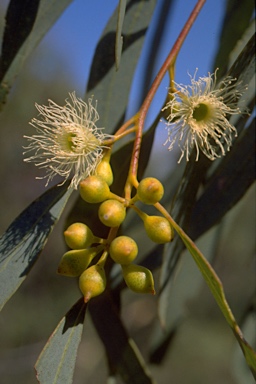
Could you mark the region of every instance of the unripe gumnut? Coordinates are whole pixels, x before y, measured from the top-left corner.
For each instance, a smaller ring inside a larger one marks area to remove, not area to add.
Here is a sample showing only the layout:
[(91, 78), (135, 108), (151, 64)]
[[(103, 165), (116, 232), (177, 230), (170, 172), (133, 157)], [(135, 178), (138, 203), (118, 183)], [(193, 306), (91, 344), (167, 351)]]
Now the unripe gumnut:
[(143, 217), (144, 225), (147, 234), (152, 241), (159, 244), (163, 244), (172, 241), (174, 234), (173, 229), (170, 224), (168, 220), (163, 217), (159, 216), (151, 216), (145, 215), (144, 219)]
[(111, 242), (109, 250), (110, 255), (114, 262), (118, 263), (122, 265), (129, 265), (136, 257), (138, 253), (138, 248), (136, 242), (131, 238), (127, 236), (120, 236), (118, 237), (117, 237)]
[(87, 303), (90, 299), (103, 293), (106, 287), (106, 277), (105, 272), (103, 267), (97, 264), (93, 265), (84, 271), (81, 275), (79, 279), (79, 285), (80, 289), (84, 296), (84, 302)]
[(139, 293), (148, 293), (155, 294), (154, 283), (153, 276), (150, 270), (144, 267), (137, 265), (131, 264), (127, 266), (122, 266), (122, 268), (123, 276), (127, 286), (133, 291)]
[(96, 175), (101, 177), (104, 181), (105, 180), (109, 187), (113, 182), (113, 174), (112, 169), (110, 165), (109, 161), (103, 159), (98, 165), (96, 169)]
[(103, 180), (100, 176), (94, 175), (88, 177), (80, 182), (80, 189), (79, 189), (82, 199), (89, 203), (99, 203), (105, 200), (109, 197), (110, 192), (109, 187), (105, 180)]
[(116, 227), (120, 225), (124, 220), (126, 215), (126, 210), (123, 204), (117, 200), (113, 199), (110, 199), (105, 201), (100, 205), (98, 213), (99, 218), (101, 222), (105, 225), (109, 227)]
[(80, 276), (86, 269), (89, 265), (94, 257), (98, 254), (96, 248), (90, 248), (92, 249), (73, 250), (66, 252), (63, 256), (58, 267), (57, 272), (62, 275), (72, 277)]
[(66, 243), (71, 249), (83, 249), (91, 245), (95, 238), (95, 237), (89, 227), (83, 223), (74, 223), (72, 224), (65, 230), (64, 235)]
[(152, 205), (160, 201), (163, 196), (164, 192), (164, 190), (163, 186), (159, 180), (155, 178), (149, 177), (145, 178), (139, 183), (137, 191), (137, 195), (140, 201), (144, 202), (143, 203)]

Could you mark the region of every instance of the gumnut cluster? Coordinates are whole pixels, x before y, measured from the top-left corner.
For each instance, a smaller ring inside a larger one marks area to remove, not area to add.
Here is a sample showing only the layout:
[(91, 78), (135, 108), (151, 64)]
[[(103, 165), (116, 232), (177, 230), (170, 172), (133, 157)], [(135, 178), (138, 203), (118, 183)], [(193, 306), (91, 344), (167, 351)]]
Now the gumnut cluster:
[(106, 239), (95, 236), (91, 230), (86, 224), (78, 222), (70, 225), (64, 232), (65, 241), (70, 249), (63, 256), (58, 267), (58, 273), (69, 277), (79, 277), (79, 286), (86, 302), (104, 292), (106, 285), (106, 275), (104, 266), (108, 256), (116, 263), (120, 265), (124, 280), (129, 289), (137, 293), (148, 293), (155, 294), (153, 275), (150, 270), (134, 262), (138, 254), (138, 247), (136, 241), (128, 236), (118, 234), (119, 228), (126, 217), (127, 209), (133, 209), (142, 220), (146, 233), (150, 240), (158, 244), (169, 243), (173, 238), (173, 230), (168, 220), (160, 215), (151, 216), (140, 209), (135, 203), (139, 202), (148, 205), (154, 205), (160, 201), (164, 194), (164, 189), (160, 181), (155, 178), (150, 177), (142, 179), (138, 185), (135, 195), (129, 199), (117, 195), (111, 192), (110, 187), (113, 181), (113, 175), (109, 159), (103, 157), (94, 174), (81, 181), (79, 187), (80, 196), (85, 202), (98, 205), (98, 218), (109, 230), (109, 235)]

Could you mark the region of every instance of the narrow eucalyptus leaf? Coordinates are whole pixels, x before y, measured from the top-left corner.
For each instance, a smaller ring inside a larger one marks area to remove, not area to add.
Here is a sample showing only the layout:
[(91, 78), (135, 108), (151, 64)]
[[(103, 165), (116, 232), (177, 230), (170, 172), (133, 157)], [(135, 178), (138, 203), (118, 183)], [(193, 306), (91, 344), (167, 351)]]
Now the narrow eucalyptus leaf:
[[(2, 57), (2, 75), (0, 87), (0, 109), (5, 102), (10, 89), (12, 86), (17, 75), (21, 69), (24, 62), (42, 38), (55, 22), (72, 0), (61, 0), (63, 1), (54, 0), (50, 1), (46, 0), (40, 0), (38, 11), (34, 5), (32, 5), (33, 1), (22, 2), (13, 0), (12, 2), (16, 7), (12, 8), (10, 3), (9, 11), (12, 14), (9, 14), (8, 19), (13, 19), (15, 13), (15, 20), (17, 20), (17, 14), (16, 3), (19, 3), (18, 7), (23, 10), (26, 14), (21, 13), (19, 20), (15, 25), (8, 23), (7, 26), (4, 37)], [(12, 40), (11, 47), (11, 53), (6, 54), (9, 49), (10, 40)], [(12, 28), (8, 32), (8, 25)], [(27, 6), (31, 11), (27, 12)], [(26, 17), (30, 20), (25, 21)], [(16, 35), (20, 37), (15, 38)], [(13, 32), (15, 28), (15, 33)]]
[(16, 54), (30, 33), (33, 27), (37, 14), (40, 0), (31, 0), (23, 2), (16, 0), (11, 0), (8, 7), (5, 19), (5, 26), (3, 38), (1, 57), (0, 66), (0, 80), (2, 79), (5, 73)]
[(244, 84), (242, 85), (248, 85), (249, 83), (252, 79), (255, 74), (255, 36), (253, 35), (249, 40), (248, 42), (236, 60), (233, 64), (228, 73), (228, 75), (233, 76), (231, 77), (236, 78)]
[(144, 57), (145, 63), (149, 63), (151, 64), (146, 66), (146, 70), (142, 72), (140, 81), (142, 86), (138, 87), (137, 96), (138, 104), (141, 105), (154, 79), (155, 73), (155, 69), (157, 66), (157, 60), (158, 60), (162, 45), (158, 43), (165, 38), (165, 33), (169, 25), (170, 21), (170, 16), (172, 13), (172, 8), (176, 0), (163, 0), (160, 2), (158, 2), (158, 15), (157, 20), (154, 20), (154, 24), (151, 27), (152, 35), (152, 39)]
[(232, 65), (237, 59), (240, 54), (246, 46), (251, 38), (252, 37), (254, 36), (256, 24), (256, 20), (254, 19), (253, 21), (252, 19), (249, 25), (245, 31), (242, 37), (238, 40), (236, 45), (234, 49), (232, 51), (229, 56), (229, 68), (233, 66)]
[(122, 30), (123, 23), (125, 14), (126, 6), (126, 0), (119, 0), (118, 15), (117, 27), (116, 36), (115, 52), (115, 56), (116, 70), (120, 69), (119, 68), (122, 50), (123, 43)]
[(127, 5), (122, 31), (123, 40), (122, 63), (118, 71), (116, 71), (115, 64), (116, 21), (118, 17), (118, 7), (110, 19), (96, 48), (86, 92), (87, 92), (86, 98), (93, 96), (98, 100), (98, 111), (100, 118), (100, 125), (106, 129), (106, 132), (110, 133), (120, 125), (124, 118), (133, 77), (141, 51), (147, 29), (149, 24), (156, 4), (156, 0), (140, 1), (134, 0), (130, 0)]
[(189, 227), (189, 234), (194, 240), (218, 222), (244, 195), (255, 179), (255, 166), (254, 162), (255, 156), (255, 145), (254, 141), (255, 133), (255, 120), (250, 125), (244, 132), (240, 140), (236, 142), (229, 156), (225, 158), (209, 180), (206, 187), (205, 191), (196, 203), (191, 214), (191, 221)]
[(118, 313), (118, 311), (113, 299), (110, 295), (103, 294), (95, 298), (90, 303), (90, 312), (93, 322), (100, 337), (106, 349), (111, 368), (121, 376), (125, 383), (142, 384), (151, 384), (155, 383), (134, 341), (129, 336)]
[[(204, 234), (221, 220), (241, 199), (245, 194), (253, 182), (255, 177), (254, 160), (255, 155), (254, 151), (254, 121), (249, 128), (245, 129), (242, 136), (236, 143), (229, 154), (223, 160), (212, 175), (205, 187), (205, 191), (201, 194), (200, 198), (191, 205), (189, 193), (184, 201), (184, 211), (182, 211), (182, 204), (180, 208), (182, 214), (180, 219), (186, 231), (194, 241)], [(184, 245), (177, 236), (171, 244), (166, 245), (164, 252), (164, 257), (161, 272), (161, 293), (159, 303), (159, 312), (162, 322), (167, 323), (167, 328), (176, 324), (179, 312), (184, 312), (183, 308), (188, 299), (186, 298), (192, 293), (192, 287), (185, 296), (184, 301), (173, 298), (173, 280), (175, 275), (176, 289), (178, 289), (177, 282), (178, 279), (175, 273), (179, 264), (181, 251), (183, 253)], [(179, 307), (173, 311), (174, 306), (169, 306), (172, 298)], [(212, 242), (207, 238), (208, 248), (211, 249)], [(187, 262), (181, 262), (184, 270), (186, 269)], [(196, 284), (195, 277), (192, 286)], [(189, 204), (187, 209), (185, 204)]]
[(39, 256), (53, 228), (61, 214), (72, 192), (72, 189), (67, 190), (67, 184), (59, 187), (53, 187), (36, 200), (18, 216), (18, 217), (10, 226), (0, 239), (0, 310), (4, 305), (15, 292), (24, 280)]
[(38, 359), (35, 366), (38, 380), (40, 384), (73, 384), (73, 377), (78, 349), (82, 335), (84, 319), (87, 307), (81, 298), (70, 310), (60, 322), (49, 339)]
[(219, 76), (223, 76), (228, 68), (229, 57), (231, 52), (234, 48), (238, 41), (242, 36), (248, 26), (253, 13), (254, 7), (254, 2), (250, 0), (245, 0), (241, 2), (234, 0), (230, 0), (226, 2), (226, 12), (225, 16), (223, 20), (223, 24), (221, 33), (220, 38), (220, 45), (215, 59), (214, 68), (219, 68)]
[(241, 330), (238, 325), (230, 307), (227, 301), (222, 282), (210, 264), (203, 255), (193, 242), (177, 224), (173, 222), (173, 227), (180, 237), (193, 258), (193, 259), (201, 273), (211, 292), (218, 306), (238, 341), (241, 348), (243, 352), (248, 365), (254, 377), (256, 377), (256, 353), (245, 339)]

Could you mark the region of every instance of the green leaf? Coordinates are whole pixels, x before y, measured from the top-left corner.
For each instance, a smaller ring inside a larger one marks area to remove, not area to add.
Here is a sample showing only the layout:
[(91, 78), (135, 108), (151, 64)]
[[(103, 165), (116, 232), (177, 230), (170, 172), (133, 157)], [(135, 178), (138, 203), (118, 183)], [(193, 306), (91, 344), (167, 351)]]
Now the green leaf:
[(214, 68), (219, 68), (219, 76), (221, 77), (227, 72), (228, 68), (229, 56), (231, 52), (239, 40), (242, 36), (248, 26), (254, 10), (254, 2), (250, 0), (239, 1), (235, 0), (229, 0), (226, 4), (226, 12), (225, 16), (223, 20), (223, 24), (222, 31), (220, 37), (220, 46), (217, 54), (215, 59)]
[(6, 98), (12, 85), (24, 62), (42, 38), (55, 22), (72, 0), (54, 0), (50, 1), (46, 0), (40, 0), (39, 8), (37, 12), (36, 2), (22, 2), (13, 0), (10, 4), (7, 15), (7, 23), (4, 35), (2, 54), (2, 59), (0, 93), (0, 109), (6, 101)]
[(59, 218), (72, 191), (71, 189), (66, 191), (67, 185), (57, 187), (53, 187), (36, 200), (27, 208), (20, 215), (10, 226), (0, 239), (0, 310), (4, 305), (15, 292), (24, 280), (41, 252), (51, 231)]
[(192, 256), (201, 273), (209, 288), (216, 302), (225, 318), (227, 322), (231, 328), (238, 341), (245, 356), (247, 363), (256, 379), (256, 354), (252, 347), (248, 344), (243, 335), (227, 302), (222, 283), (214, 270), (195, 244), (179, 226), (172, 220), (172, 224), (174, 229), (179, 235)]
[(153, 384), (154, 382), (140, 353), (134, 341), (129, 336), (127, 333), (120, 317), (112, 296), (107, 293), (95, 298), (90, 303), (89, 308), (92, 319), (98, 333), (106, 349), (107, 354), (112, 373), (118, 373), (122, 378), (125, 383), (140, 384)]
[(225, 157), (219, 166), (209, 180), (203, 194), (196, 203), (191, 214), (191, 219), (189, 227), (189, 235), (194, 239), (196, 239), (219, 221), (244, 195), (255, 179), (255, 169), (254, 165), (255, 153), (255, 144), (254, 140), (255, 134), (255, 119), (243, 133), (242, 137), (235, 144), (229, 156)]
[[(145, 49), (143, 58), (145, 65), (144, 69), (141, 74), (140, 84), (137, 90), (136, 89), (138, 104), (140, 105), (143, 103), (145, 96), (154, 80), (155, 74), (155, 70), (159, 64), (157, 64), (160, 54), (161, 56), (161, 49), (162, 45), (158, 43), (165, 39), (166, 35), (165, 34), (169, 27), (170, 23), (170, 16), (172, 13), (172, 8), (175, 4), (175, 0), (163, 0), (160, 2), (158, 2), (157, 9), (157, 16), (151, 26), (151, 32), (152, 36), (149, 46)], [(150, 63), (150, 65), (147, 64)]]
[(83, 329), (83, 325), (86, 309), (87, 308), (82, 299), (79, 299), (78, 301), (70, 310), (60, 322), (49, 339), (38, 359), (35, 366), (38, 381), (42, 384), (72, 384), (75, 365), (78, 347), (81, 339)]
[[(255, 19), (251, 21), (250, 24), (246, 30), (241, 38), (241, 39), (238, 40), (236, 45), (235, 47), (230, 54), (229, 59), (229, 67), (233, 68), (232, 67), (233, 63), (237, 60), (238, 57), (241, 53), (246, 47), (246, 45), (248, 45), (249, 40), (253, 37), (254, 41), (255, 28), (255, 24), (256, 20)], [(246, 54), (243, 59), (244, 60), (246, 61)], [(253, 43), (255, 46), (255, 41)]]
[(5, 73), (16, 54), (30, 33), (33, 27), (37, 14), (40, 0), (29, 0), (25, 2), (21, 2), (18, 0), (11, 0), (8, 7), (5, 19), (6, 20), (3, 39), (1, 56), (0, 67), (0, 79), (2, 79)]
[[(203, 183), (207, 170), (211, 164), (210, 160), (203, 155), (198, 162), (188, 162), (183, 175), (181, 179), (179, 187), (172, 202), (172, 216), (175, 220), (185, 231), (189, 230), (190, 215), (195, 204), (199, 188)], [(164, 250), (164, 256), (161, 268), (160, 281), (160, 288), (161, 292), (159, 309), (161, 314), (161, 320), (164, 324), (166, 321), (166, 311), (169, 308), (168, 303), (169, 291), (172, 287), (171, 280), (176, 269), (180, 258), (181, 253), (184, 249), (184, 244), (176, 235), (171, 243), (167, 244)]]
[(244, 84), (242, 85), (248, 85), (253, 78), (255, 73), (255, 38), (254, 34), (253, 34), (237, 58), (228, 72), (228, 75), (233, 76), (231, 77), (236, 78)]
[(97, 108), (100, 118), (100, 125), (106, 129), (106, 132), (113, 132), (122, 122), (124, 118), (130, 90), (134, 73), (138, 62), (145, 36), (157, 0), (140, 1), (130, 0), (127, 5), (125, 17), (122, 30), (123, 38), (123, 43), (122, 64), (117, 72), (115, 68), (115, 52), (116, 30), (116, 21), (118, 17), (118, 8), (110, 19), (96, 48), (90, 75), (87, 87), (86, 99), (92, 95), (98, 100)]
[(126, 6), (126, 0), (119, 0), (118, 13), (117, 29), (116, 34), (115, 52), (115, 56), (116, 70), (120, 69), (119, 68), (121, 56), (123, 43), (122, 30), (123, 23), (125, 14)]
[[(197, 239), (221, 220), (244, 195), (254, 180), (254, 150), (254, 121), (244, 132), (236, 143), (229, 155), (225, 157), (211, 176), (206, 184), (205, 189), (200, 197), (194, 204), (189, 222), (183, 221), (185, 227), (187, 224), (187, 232), (193, 239)], [(197, 288), (200, 283), (197, 279), (197, 277), (192, 275), (193, 268), (190, 268), (190, 260), (182, 260), (182, 270), (177, 277), (175, 272), (180, 259), (180, 254), (184, 249), (184, 245), (180, 242), (179, 238), (175, 238), (173, 242), (165, 247), (164, 256), (161, 273), (161, 293), (159, 303), (159, 312), (162, 322), (166, 323), (167, 328), (171, 328), (175, 326), (178, 320), (184, 314), (184, 304), (197, 292)], [(186, 214), (188, 214), (188, 209), (185, 204), (190, 202), (191, 197), (188, 192), (188, 197), (184, 204), (180, 204), (180, 212), (183, 213), (182, 219), (186, 221)], [(214, 232), (210, 231), (204, 241), (208, 244), (207, 248), (210, 249), (214, 239)], [(173, 297), (172, 293), (173, 289), (173, 278), (175, 275), (175, 286), (177, 290), (177, 294)], [(186, 280), (190, 278), (190, 288), (186, 293), (187, 287)], [(179, 285), (184, 283), (184, 287)], [(174, 302), (170, 301), (172, 297)]]

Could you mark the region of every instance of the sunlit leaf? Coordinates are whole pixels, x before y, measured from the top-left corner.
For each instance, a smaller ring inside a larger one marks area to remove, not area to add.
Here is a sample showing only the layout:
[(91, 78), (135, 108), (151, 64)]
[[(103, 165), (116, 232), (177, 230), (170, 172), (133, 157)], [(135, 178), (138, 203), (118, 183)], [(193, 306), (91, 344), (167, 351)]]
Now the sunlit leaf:
[(123, 23), (125, 14), (126, 6), (126, 0), (119, 0), (118, 13), (117, 29), (116, 34), (115, 52), (115, 56), (116, 70), (120, 69), (119, 68), (121, 56), (123, 43), (122, 30)]
[(21, 69), (24, 62), (45, 34), (48, 31), (72, 0), (54, 0), (50, 1), (46, 0), (40, 0), (38, 12), (36, 6), (37, 2), (30, 1), (22, 2), (18, 0), (12, 0), (10, 5), (6, 29), (4, 35), (2, 54), (1, 60), (3, 61), (2, 67), (0, 91), (0, 109), (5, 102), (10, 89), (17, 75)]
[(2, 79), (5, 73), (16, 54), (30, 33), (33, 27), (37, 14), (39, 6), (40, 0), (30, 0), (25, 2), (21, 2), (18, 0), (11, 0), (8, 7), (5, 19), (6, 20), (3, 38), (0, 66), (0, 80)]
[(1, 309), (18, 288), (25, 278), (40, 254), (53, 228), (61, 214), (69, 197), (73, 191), (70, 188), (67, 192), (67, 185), (57, 187), (53, 187), (36, 200), (27, 208), (20, 215), (10, 226), (0, 239), (0, 307)]
[(233, 64), (228, 73), (228, 75), (233, 76), (231, 77), (236, 78), (244, 84), (242, 85), (248, 85), (251, 80), (252, 80), (255, 73), (255, 38), (254, 34), (253, 34), (242, 51), (241, 52), (236, 60)]
[[(229, 56), (229, 67), (232, 67), (233, 63), (237, 60), (238, 57), (244, 49), (248, 43), (252, 36), (253, 37), (254, 37), (255, 29), (255, 25), (256, 21), (254, 18), (250, 23), (248, 27), (245, 31), (242, 37), (238, 40), (236, 45), (235, 47), (231, 52)], [(246, 56), (244, 56), (244, 60), (246, 60)]]
[(122, 122), (124, 118), (133, 77), (141, 51), (145, 35), (153, 13), (156, 2), (156, 0), (140, 1), (130, 0), (127, 5), (122, 31), (123, 41), (122, 64), (117, 72), (115, 68), (115, 51), (116, 29), (116, 24), (118, 16), (118, 8), (110, 19), (96, 48), (88, 84), (86, 99), (92, 95), (98, 100), (98, 111), (100, 118), (100, 124), (105, 128), (107, 132), (113, 132)]
[(35, 367), (37, 375), (37, 378), (40, 384), (50, 384), (48, 383), (57, 384), (72, 384), (75, 365), (78, 347), (81, 339), (86, 308), (82, 298), (70, 309), (70, 310), (60, 322), (46, 344), (37, 361)]

